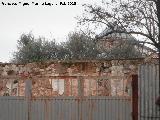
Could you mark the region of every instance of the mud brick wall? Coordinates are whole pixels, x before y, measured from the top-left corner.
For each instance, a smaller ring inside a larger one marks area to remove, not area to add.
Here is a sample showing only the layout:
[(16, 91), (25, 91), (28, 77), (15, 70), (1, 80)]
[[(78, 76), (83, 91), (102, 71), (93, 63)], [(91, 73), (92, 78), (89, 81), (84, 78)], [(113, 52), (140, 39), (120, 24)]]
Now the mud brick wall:
[(25, 96), (25, 80), (32, 80), (32, 96), (38, 97), (39, 96), (127, 96), (130, 94), (131, 76), (133, 74), (137, 74), (137, 69), (139, 64), (140, 64), (144, 61), (140, 59), (135, 60), (121, 60), (99, 61), (55, 61), (39, 63), (19, 64), (11, 64), (0, 63), (0, 96)]

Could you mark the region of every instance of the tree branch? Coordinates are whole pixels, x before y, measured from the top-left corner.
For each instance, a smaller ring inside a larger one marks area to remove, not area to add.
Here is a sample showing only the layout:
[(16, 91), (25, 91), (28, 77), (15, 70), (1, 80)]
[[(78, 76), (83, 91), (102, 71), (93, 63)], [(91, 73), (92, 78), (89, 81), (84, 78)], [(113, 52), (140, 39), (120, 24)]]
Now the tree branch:
[(104, 36), (108, 36), (109, 34), (116, 33), (120, 33), (133, 34), (141, 35), (146, 37), (152, 41), (153, 43), (153, 45), (158, 46), (158, 43), (154, 40), (156, 39), (154, 39), (150, 36), (146, 34), (141, 32), (131, 31), (128, 32), (126, 31), (113, 30), (109, 32), (108, 32), (102, 36), (97, 38), (103, 38)]

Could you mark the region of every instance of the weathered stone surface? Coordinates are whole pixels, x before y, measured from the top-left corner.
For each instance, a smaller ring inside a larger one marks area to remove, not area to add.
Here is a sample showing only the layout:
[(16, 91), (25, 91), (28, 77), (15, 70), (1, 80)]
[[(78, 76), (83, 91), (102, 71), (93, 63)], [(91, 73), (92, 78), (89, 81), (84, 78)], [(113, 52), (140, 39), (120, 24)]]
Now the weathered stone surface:
[(97, 95), (102, 96), (115, 96), (120, 95), (118, 96), (128, 95), (130, 87), (131, 75), (133, 74), (137, 74), (137, 69), (138, 64), (144, 62), (140, 60), (112, 60), (110, 61), (73, 61), (69, 62), (61, 61), (50, 62), (40, 63), (31, 63), (22, 65), (14, 64), (0, 64), (0, 95), (24, 96), (25, 84), (25, 80), (29, 79), (32, 80), (32, 96), (38, 97), (39, 96), (61, 96), (65, 95), (70, 96), (78, 96), (79, 87), (79, 77), (81, 77), (83, 81), (81, 84), (83, 88), (82, 92), (84, 96), (93, 96)]

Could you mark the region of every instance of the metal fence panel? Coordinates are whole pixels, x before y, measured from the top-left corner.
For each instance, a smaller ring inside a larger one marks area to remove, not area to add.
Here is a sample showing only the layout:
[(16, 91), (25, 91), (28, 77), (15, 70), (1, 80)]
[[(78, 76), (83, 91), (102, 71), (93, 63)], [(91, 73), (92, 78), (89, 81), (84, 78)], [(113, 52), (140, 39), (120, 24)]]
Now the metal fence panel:
[(5, 97), (1, 96), (0, 99), (0, 120), (28, 120), (27, 117), (28, 117), (27, 114), (28, 110), (27, 112), (27, 103), (24, 98), (25, 97)]
[(160, 107), (156, 106), (155, 102), (158, 96), (159, 96), (159, 91), (158, 93), (159, 87), (159, 72), (158, 65), (152, 64), (146, 64), (144, 65), (140, 65), (139, 68), (139, 74), (138, 72), (139, 80), (139, 120), (159, 120), (160, 118), (160, 113), (159, 108)]
[(65, 97), (45, 98), (32, 98), (30, 102), (23, 97), (0, 97), (0, 120), (131, 120), (131, 99), (127, 97), (102, 97), (96, 96), (98, 97), (85, 97), (81, 98), (71, 97)]

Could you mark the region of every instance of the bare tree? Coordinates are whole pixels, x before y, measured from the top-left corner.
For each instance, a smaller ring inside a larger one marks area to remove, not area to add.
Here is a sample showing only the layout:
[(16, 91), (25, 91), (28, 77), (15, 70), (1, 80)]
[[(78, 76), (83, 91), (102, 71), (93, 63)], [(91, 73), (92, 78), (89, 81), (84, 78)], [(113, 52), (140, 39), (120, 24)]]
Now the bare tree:
[[(153, 46), (157, 50), (159, 57), (159, 70), (160, 68), (160, 0), (109, 0), (103, 0), (102, 3), (104, 4), (100, 5), (92, 5), (86, 4), (84, 5), (85, 9), (85, 13), (82, 17), (78, 18), (80, 24), (85, 23), (93, 23), (97, 25), (102, 25), (109, 29), (111, 29), (111, 31), (107, 32), (100, 37), (102, 37), (110, 35), (108, 34), (116, 33), (120, 33), (133, 34), (141, 36), (145, 38), (145, 41), (141, 41), (142, 43), (146, 43)], [(160, 86), (160, 81), (159, 83), (159, 88)], [(159, 90), (159, 95), (160, 93), (160, 88)], [(117, 26), (116, 28), (115, 30), (115, 26)]]
[[(79, 23), (89, 22), (93, 23), (102, 24), (106, 26), (108, 28), (112, 30), (100, 37), (106, 36), (115, 32), (118, 33), (137, 34), (145, 37), (149, 40), (144, 42), (154, 46), (159, 50), (160, 50), (160, 46), (159, 41), (160, 37), (159, 36), (160, 23), (159, 22), (160, 18), (160, 14), (158, 9), (160, 9), (160, 1), (152, 0), (120, 0), (114, 1), (116, 0), (110, 0), (110, 2), (106, 1), (108, 2), (102, 1), (104, 5), (105, 6), (87, 5), (85, 3), (85, 10), (88, 14), (85, 15), (79, 19)], [(116, 25), (118, 28), (114, 29)], [(88, 16), (89, 13), (89, 18)]]

